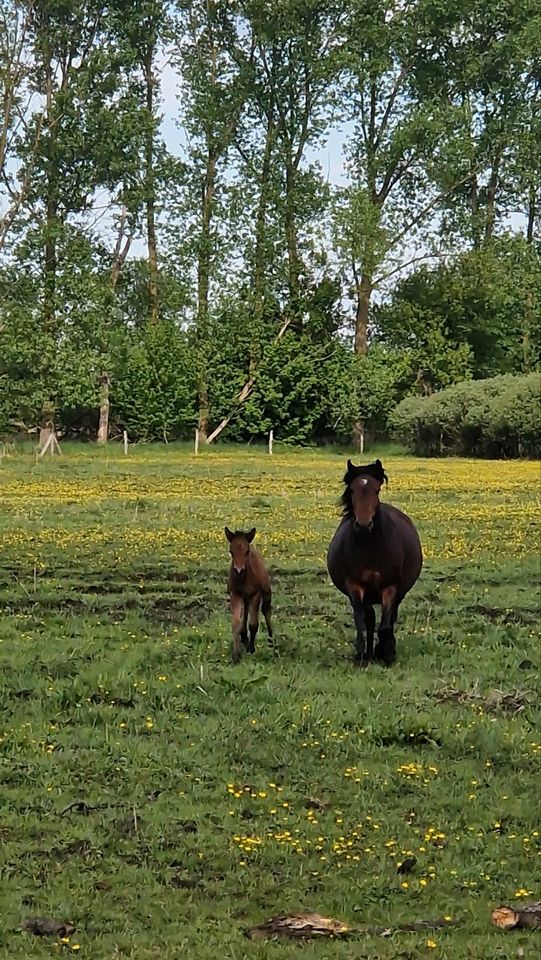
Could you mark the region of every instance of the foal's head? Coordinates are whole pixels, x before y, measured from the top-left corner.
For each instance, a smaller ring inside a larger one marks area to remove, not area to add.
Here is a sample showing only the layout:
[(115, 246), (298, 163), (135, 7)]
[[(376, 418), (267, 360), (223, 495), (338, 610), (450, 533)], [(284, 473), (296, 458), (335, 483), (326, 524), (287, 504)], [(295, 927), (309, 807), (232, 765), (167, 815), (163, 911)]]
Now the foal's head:
[(232, 532), (228, 527), (225, 527), (225, 535), (230, 545), (230, 551), (233, 567), (237, 573), (241, 573), (245, 570), (248, 557), (250, 550), (250, 545), (254, 538), (256, 533), (256, 527), (252, 528), (249, 532), (245, 533), (241, 531)]
[(387, 482), (387, 476), (379, 459), (373, 463), (363, 466), (356, 466), (348, 459), (346, 473), (344, 477), (345, 489), (341, 499), (344, 515), (353, 518), (355, 527), (359, 529), (371, 531), (379, 504), (379, 494), (383, 481)]

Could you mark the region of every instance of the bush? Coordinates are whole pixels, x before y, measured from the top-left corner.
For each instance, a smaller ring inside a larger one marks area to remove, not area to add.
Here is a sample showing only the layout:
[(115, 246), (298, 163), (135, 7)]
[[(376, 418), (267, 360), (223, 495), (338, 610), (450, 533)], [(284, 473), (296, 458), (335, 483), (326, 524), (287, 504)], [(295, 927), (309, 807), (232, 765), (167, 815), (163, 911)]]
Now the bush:
[(156, 440), (183, 439), (191, 435), (197, 422), (196, 409), (196, 373), (186, 336), (179, 328), (169, 321), (163, 321), (158, 324), (149, 324), (140, 330), (135, 331), (122, 362), (118, 362), (117, 371), (113, 375), (111, 394), (112, 417), (119, 426), (125, 428), (132, 439)]
[(462, 382), (425, 398), (409, 397), (399, 403), (391, 417), (392, 435), (417, 455), (434, 456), (446, 454), (487, 457), (537, 457), (541, 452), (541, 374), (534, 373), (520, 376), (504, 375), (484, 380)]

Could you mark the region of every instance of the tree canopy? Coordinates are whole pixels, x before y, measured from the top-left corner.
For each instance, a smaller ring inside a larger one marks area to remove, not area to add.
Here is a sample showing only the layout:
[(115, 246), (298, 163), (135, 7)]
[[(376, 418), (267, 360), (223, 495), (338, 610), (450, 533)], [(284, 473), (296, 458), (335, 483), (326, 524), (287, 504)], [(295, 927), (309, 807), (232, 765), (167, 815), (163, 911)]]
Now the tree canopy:
[[(108, 438), (107, 417), (135, 438), (205, 437), (258, 438), (270, 429), (287, 441), (341, 440), (367, 430), (385, 435), (393, 408), (406, 396), (424, 396), (464, 380), (537, 371), (541, 360), (541, 253), (539, 188), (541, 145), (541, 14), (536, 3), (430, 0), (244, 0), (100, 2), (88, 0), (0, 0), (0, 432), (31, 428), (52, 408), (63, 430)], [(330, 176), (326, 155), (341, 172)]]

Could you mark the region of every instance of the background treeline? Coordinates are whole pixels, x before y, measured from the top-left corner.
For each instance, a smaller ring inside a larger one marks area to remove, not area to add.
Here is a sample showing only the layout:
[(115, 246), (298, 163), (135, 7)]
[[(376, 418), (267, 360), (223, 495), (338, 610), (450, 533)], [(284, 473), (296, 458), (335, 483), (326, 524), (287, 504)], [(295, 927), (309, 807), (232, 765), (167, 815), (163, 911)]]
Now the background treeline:
[[(105, 440), (111, 431), (126, 427), (132, 439), (188, 437), (198, 425), (203, 437), (221, 428), (223, 439), (259, 438), (272, 427), (279, 439), (302, 443), (395, 431), (419, 450), (531, 455), (536, 450), (531, 436), (510, 436), (512, 416), (502, 412), (507, 403), (521, 408), (534, 393), (541, 348), (541, 9), (536, 0), (274, 0), (110, 0), (0, 0), (0, 432), (28, 429), (53, 415), (62, 430)], [(484, 384), (461, 386), (460, 403), (502, 411), (480, 415), (473, 426), (441, 408), (432, 393), (471, 379)], [(345, 143), (345, 175), (334, 175), (316, 157), (336, 157)]]

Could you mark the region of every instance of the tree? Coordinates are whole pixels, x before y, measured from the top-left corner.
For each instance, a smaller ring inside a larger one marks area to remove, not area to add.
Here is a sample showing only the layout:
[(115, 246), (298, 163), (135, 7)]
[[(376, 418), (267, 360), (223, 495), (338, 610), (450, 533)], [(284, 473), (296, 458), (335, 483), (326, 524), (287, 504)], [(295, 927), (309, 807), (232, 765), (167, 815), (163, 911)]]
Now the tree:
[(198, 427), (201, 439), (206, 439), (209, 427), (209, 408), (207, 370), (211, 348), (209, 322), (211, 280), (216, 252), (216, 236), (214, 232), (214, 222), (220, 178), (224, 168), (247, 93), (247, 81), (251, 72), (251, 56), (233, 59), (230, 54), (236, 27), (234, 7), (223, 0), (208, 0), (203, 4), (185, 0), (180, 3), (180, 36), (178, 44), (181, 74), (184, 84), (183, 115), (184, 125), (191, 139), (189, 150), (190, 179), (193, 185), (188, 202), (194, 222), (194, 250), (197, 262), (195, 322), (197, 331), (199, 378), (199, 406)]
[(483, 378), (502, 373), (516, 373), (533, 369), (541, 360), (541, 256), (523, 238), (504, 237), (495, 239), (481, 250), (468, 252), (451, 263), (433, 269), (423, 268), (400, 283), (389, 302), (382, 305), (376, 311), (377, 334), (382, 340), (409, 355), (417, 390), (427, 394), (468, 377)]
[(434, 47), (420, 82), (424, 94), (444, 93), (455, 109), (456, 123), (453, 136), (444, 138), (432, 166), (432, 175), (436, 184), (455, 179), (460, 187), (446, 195), (446, 214), (443, 224), (445, 230), (459, 230), (476, 250), (491, 239), (503, 226), (519, 195), (530, 224), (527, 231), (531, 234), (536, 202), (535, 174), (541, 144), (539, 126), (539, 98), (541, 42), (535, 0), (527, 0), (518, 6), (510, 0), (488, 4), (479, 0), (465, 0), (449, 13), (451, 29), (445, 33)]
[(31, 12), (27, 4), (13, 0), (0, 0), (0, 202), (5, 195), (5, 209), (0, 218), (0, 248), (4, 245), (7, 234), (26, 198), (31, 180), (33, 164), (41, 133), (43, 121), (42, 110), (34, 119), (32, 137), (27, 152), (27, 159), (24, 171), (17, 171), (17, 149), (19, 139), (27, 135), (32, 116), (32, 92), (30, 84), (31, 63), (30, 58), (30, 34)]
[(344, 52), (347, 71), (344, 93), (349, 103), (355, 131), (348, 151), (352, 183), (339, 199), (337, 224), (345, 271), (352, 278), (355, 303), (355, 351), (362, 354), (367, 350), (370, 307), (373, 291), (395, 270), (403, 267), (405, 244), (414, 244), (418, 227), (422, 224), (427, 235), (426, 221), (439, 202), (441, 191), (432, 190), (427, 163), (444, 128), (454, 120), (441, 96), (424, 95), (416, 80), (422, 73), (434, 34), (443, 27), (432, 23), (422, 5), (404, 5), (399, 2), (351, 0), (347, 42)]

